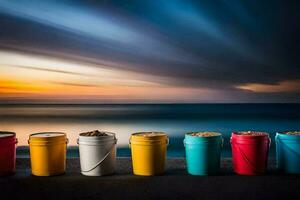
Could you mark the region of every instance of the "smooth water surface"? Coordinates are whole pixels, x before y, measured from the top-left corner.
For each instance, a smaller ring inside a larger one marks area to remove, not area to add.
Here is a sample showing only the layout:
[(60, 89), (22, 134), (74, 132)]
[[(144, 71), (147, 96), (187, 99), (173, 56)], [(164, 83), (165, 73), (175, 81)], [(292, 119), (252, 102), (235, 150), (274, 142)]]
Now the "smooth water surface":
[[(300, 130), (300, 104), (141, 104), (107, 105), (52, 105), (0, 105), (0, 130), (16, 131), (19, 142), (18, 146), (27, 146), (28, 137), (30, 133), (49, 131), (59, 131), (67, 133), (69, 140), (69, 146), (77, 146), (76, 139), (81, 132), (98, 129), (113, 132), (117, 134), (118, 142), (118, 156), (129, 156), (128, 142), (131, 133), (143, 131), (163, 131), (170, 135), (170, 143), (168, 149), (168, 156), (184, 156), (184, 147), (182, 141), (186, 132), (195, 131), (217, 131), (222, 133), (225, 139), (224, 143), (223, 156), (230, 156), (230, 151), (229, 138), (232, 131), (249, 130), (265, 131), (270, 133), (273, 141), (276, 131), (293, 130)], [(70, 156), (77, 156), (77, 148), (70, 147), (68, 154)], [(19, 148), (18, 152), (19, 156), (27, 153), (26, 148)], [(271, 155), (274, 155), (274, 144), (271, 145)]]

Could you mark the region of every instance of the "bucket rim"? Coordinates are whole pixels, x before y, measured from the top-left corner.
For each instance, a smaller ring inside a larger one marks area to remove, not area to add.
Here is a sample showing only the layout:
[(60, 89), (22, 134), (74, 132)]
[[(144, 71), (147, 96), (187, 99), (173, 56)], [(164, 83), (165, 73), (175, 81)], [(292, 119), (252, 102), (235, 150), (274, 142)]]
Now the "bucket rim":
[[(233, 131), (232, 133), (232, 137), (237, 137), (241, 139), (248, 139), (263, 138), (267, 137), (267, 138), (269, 137), (269, 133), (268, 132), (260, 131)], [(258, 135), (247, 135), (242, 133), (247, 133), (252, 134), (250, 133), (256, 134)]]
[[(164, 143), (167, 139), (168, 141), (168, 136), (165, 132), (151, 131), (148, 131), (144, 132), (138, 132), (131, 134), (129, 141), (129, 143), (154, 143)], [(148, 135), (141, 135), (143, 134), (150, 134)]]
[(0, 131), (0, 137), (1, 139), (8, 138), (12, 137), (12, 138), (16, 137), (16, 133), (11, 131)]
[(299, 143), (300, 141), (300, 135), (287, 134), (284, 132), (291, 132), (289, 131), (286, 131), (282, 132), (277, 132), (275, 138), (276, 141), (291, 141)]
[[(151, 132), (147, 131), (149, 132), (138, 132), (131, 134), (130, 138), (129, 139), (129, 146), (134, 145), (162, 145), (164, 144), (168, 146), (169, 142), (169, 138), (167, 134), (164, 132)], [(153, 133), (158, 135), (145, 136), (141, 135), (142, 134), (146, 134), (144, 133), (148, 134), (147, 133), (153, 134)]]
[(114, 142), (116, 145), (117, 141), (116, 135), (115, 133), (106, 131), (101, 131), (104, 132), (108, 135), (102, 136), (91, 136), (81, 135), (81, 132), (79, 135), (77, 139), (77, 144), (80, 145), (98, 145), (105, 144), (109, 142)]
[[(219, 132), (215, 131), (191, 131), (193, 132), (189, 132), (185, 133), (185, 137), (186, 136), (194, 138), (203, 138), (201, 139), (208, 138), (214, 138), (222, 136), (223, 135)], [(211, 133), (215, 135), (206, 136), (204, 136), (190, 135), (194, 133)]]
[[(136, 132), (131, 134), (131, 136), (134, 136), (144, 138), (153, 138), (164, 137), (168, 135), (165, 132), (161, 131), (139, 131), (141, 132)], [(148, 135), (141, 135), (143, 134), (150, 134)], [(153, 135), (150, 135), (151, 134)]]
[(300, 134), (287, 134), (289, 132), (299, 132), (300, 133), (300, 131), (279, 131), (281, 132), (276, 132), (277, 135), (288, 137), (300, 137)]
[(96, 139), (97, 137), (97, 139), (104, 138), (102, 139), (106, 138), (110, 138), (111, 136), (115, 137), (117, 135), (115, 133), (107, 131), (100, 131), (103, 132), (106, 134), (107, 134), (109, 135), (101, 136), (93, 136), (81, 135), (85, 133), (86, 132), (80, 133), (79, 132), (79, 137), (84, 138), (88, 138), (92, 139), (92, 138)]
[[(38, 144), (54, 144), (58, 142), (67, 143), (68, 143), (68, 141), (67, 134), (63, 132), (37, 132), (39, 133), (34, 133), (30, 134), (28, 141), (28, 144), (33, 144), (31, 143)], [(54, 134), (52, 133), (57, 134), (54, 136), (38, 137), (38, 135), (43, 134)]]
[[(40, 138), (38, 139), (43, 138), (58, 138), (62, 136), (66, 136), (65, 137), (67, 136), (66, 133), (62, 132), (48, 131), (44, 132), (39, 132), (30, 134), (30, 136), (28, 137), (33, 138)], [(37, 137), (35, 136), (41, 135), (43, 134), (49, 134), (49, 136), (45, 137)], [(50, 136), (50, 134), (58, 134), (54, 136)]]

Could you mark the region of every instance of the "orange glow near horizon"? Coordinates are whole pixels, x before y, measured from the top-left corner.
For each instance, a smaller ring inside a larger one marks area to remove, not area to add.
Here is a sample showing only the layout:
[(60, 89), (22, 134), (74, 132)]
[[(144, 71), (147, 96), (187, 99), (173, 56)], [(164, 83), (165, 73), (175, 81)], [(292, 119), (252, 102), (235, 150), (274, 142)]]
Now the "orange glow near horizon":
[(146, 94), (145, 90), (149, 87), (160, 87), (158, 84), (147, 81), (136, 79), (136, 75), (120, 70), (111, 70), (104, 66), (96, 67), (78, 63), (74, 63), (63, 60), (56, 60), (43, 57), (5, 52), (0, 52), (0, 98), (10, 97), (27, 98), (48, 98), (52, 99), (67, 98), (71, 98), (75, 97), (83, 99), (91, 97), (99, 99), (106, 96), (114, 98), (124, 97), (129, 98), (142, 96)]
[(38, 99), (59, 100), (67, 99), (69, 100), (76, 99), (101, 101), (103, 99), (110, 100), (108, 99), (116, 100), (121, 99), (129, 100), (133, 99), (150, 100), (166, 100), (170, 101), (185, 100), (192, 98), (196, 99), (199, 94), (210, 96), (213, 92), (206, 89), (177, 87), (158, 84), (155, 79), (156, 77), (149, 77), (149, 75), (137, 74), (119, 70), (111, 70), (103, 66), (91, 66), (83, 64), (68, 62), (64, 60), (55, 60), (47, 58), (29, 55), (4, 52), (0, 52), (0, 98), (15, 98), (19, 100), (26, 99)]
[(184, 99), (184, 97), (179, 97), (179, 95), (183, 95), (187, 97), (191, 97), (190, 93), (193, 93), (193, 90), (199, 92), (195, 89), (188, 89), (173, 87), (166, 87), (124, 86), (75, 86), (71, 85), (55, 84), (39, 82), (24, 82), (12, 80), (6, 80), (0, 79), (0, 96), (8, 96), (13, 93), (17, 97), (43, 97), (55, 99), (64, 98), (76, 98), (87, 99), (92, 96), (93, 98), (100, 99), (106, 97), (116, 98), (137, 99), (141, 98), (154, 99), (179, 98)]
[[(61, 59), (55, 59), (47, 57), (22, 54), (11, 52), (0, 51), (0, 100), (19, 101), (30, 100), (37, 101), (41, 100), (52, 101), (62, 101), (67, 100), (73, 102), (80, 101), (87, 102), (92, 101), (101, 103), (102, 101), (107, 102), (132, 102), (136, 101), (143, 102), (201, 102), (222, 101), (223, 93), (216, 89), (196, 87), (185, 87), (163, 84), (162, 77), (116, 69), (105, 66), (99, 66), (83, 63), (73, 62)], [(237, 89), (250, 91), (255, 93), (298, 92), (300, 87), (300, 80), (294, 81), (285, 81), (275, 85), (260, 84), (252, 83), (236, 86)]]

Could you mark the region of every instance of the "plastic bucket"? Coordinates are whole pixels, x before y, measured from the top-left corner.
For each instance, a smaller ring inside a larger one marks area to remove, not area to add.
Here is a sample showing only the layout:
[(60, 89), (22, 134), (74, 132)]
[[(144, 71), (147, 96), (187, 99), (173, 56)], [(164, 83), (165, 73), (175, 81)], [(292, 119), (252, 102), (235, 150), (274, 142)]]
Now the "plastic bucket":
[(300, 131), (299, 133), (298, 131), (299, 135), (295, 135), (287, 134), (289, 132), (284, 132), (280, 133), (277, 133), (275, 138), (276, 144), (276, 148), (277, 166), (279, 170), (284, 172), (286, 173), (299, 174), (300, 172)]
[(78, 139), (80, 159), (81, 171), (82, 175), (93, 176), (100, 176), (112, 174), (115, 172), (116, 164), (116, 148), (117, 140), (114, 133), (105, 132), (106, 136), (85, 136), (83, 132), (80, 134)]
[(68, 141), (65, 133), (55, 132), (43, 132), (39, 133), (31, 134), (28, 141), (30, 149), (31, 166), (32, 174), (38, 176), (48, 176), (57, 175), (65, 173), (66, 163), (66, 149)]
[(130, 144), (132, 157), (133, 173), (136, 175), (149, 176), (156, 175), (160, 175), (164, 173), (165, 169), (166, 151), (168, 143), (168, 138), (166, 134), (162, 132), (141, 132), (132, 134), (129, 142)]
[(249, 132), (233, 132), (231, 138), (232, 154), (233, 168), (236, 173), (242, 175), (257, 175), (264, 174), (267, 168), (268, 154), (269, 148), (271, 141), (268, 133), (248, 131)]
[(11, 174), (15, 172), (16, 160), (16, 146), (17, 142), (16, 135), (14, 132), (0, 131), (0, 175), (6, 175)]
[(220, 133), (216, 133), (210, 132), (210, 134), (202, 132), (196, 132), (190, 133), (185, 134), (184, 144), (186, 152), (186, 156), (187, 170), (189, 174), (196, 175), (210, 175), (217, 174), (220, 168), (220, 155), (223, 142), (222, 137)]

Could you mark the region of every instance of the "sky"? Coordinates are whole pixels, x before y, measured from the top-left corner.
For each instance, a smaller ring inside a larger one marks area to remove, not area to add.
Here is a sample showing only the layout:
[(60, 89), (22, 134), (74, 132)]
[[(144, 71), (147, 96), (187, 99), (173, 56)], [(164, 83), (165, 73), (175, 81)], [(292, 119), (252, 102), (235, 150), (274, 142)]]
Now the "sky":
[(299, 45), (300, 25), (300, 1), (276, 0), (272, 1), (262, 0), (154, 0), (65, 1), (34, 0), (30, 1), (0, 0), (0, 103), (300, 103), (300, 49)]

